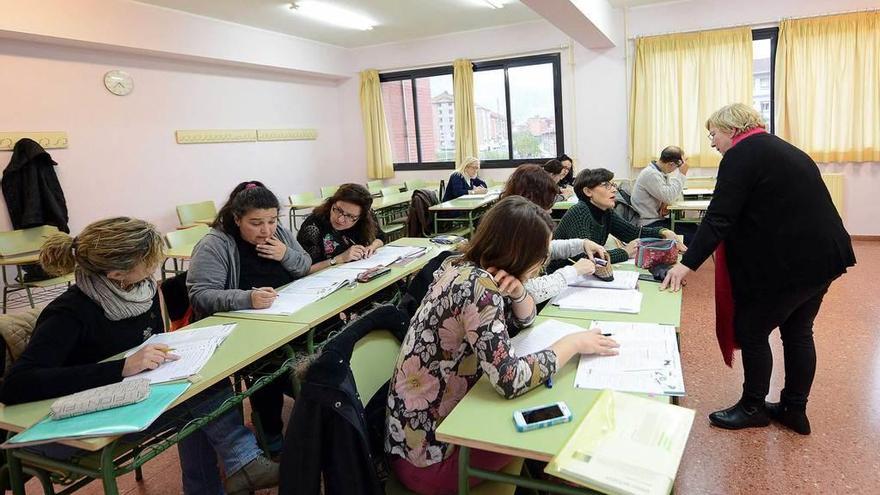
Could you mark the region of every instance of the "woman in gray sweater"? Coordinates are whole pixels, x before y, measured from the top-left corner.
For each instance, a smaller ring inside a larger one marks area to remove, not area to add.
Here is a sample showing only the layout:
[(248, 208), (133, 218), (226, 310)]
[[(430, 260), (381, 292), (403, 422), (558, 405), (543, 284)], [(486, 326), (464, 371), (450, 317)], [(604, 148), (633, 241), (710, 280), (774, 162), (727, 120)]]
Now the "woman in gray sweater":
[[(308, 274), (312, 260), (288, 231), (277, 222), (279, 203), (277, 197), (260, 182), (251, 181), (239, 184), (232, 192), (229, 199), (219, 212), (211, 230), (195, 247), (187, 277), (187, 287), (195, 318), (200, 319), (218, 312), (246, 309), (262, 309), (270, 307), (277, 296), (276, 289)], [(283, 393), (286, 387), (285, 380), (276, 380), (251, 396), (253, 410), (258, 414), (272, 451), (281, 451)]]

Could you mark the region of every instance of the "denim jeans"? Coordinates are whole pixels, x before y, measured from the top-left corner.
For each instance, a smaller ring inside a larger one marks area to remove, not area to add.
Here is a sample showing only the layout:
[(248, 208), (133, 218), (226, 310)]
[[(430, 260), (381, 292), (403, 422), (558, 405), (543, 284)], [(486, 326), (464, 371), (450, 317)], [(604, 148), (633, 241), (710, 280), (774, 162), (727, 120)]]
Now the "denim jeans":
[[(227, 477), (239, 470), (258, 456), (261, 452), (251, 431), (244, 426), (240, 412), (237, 408), (230, 411), (194, 432), (178, 443), (179, 460), (181, 468), (183, 492), (188, 495), (217, 494), (224, 494), (217, 463), (218, 457), (222, 460)], [(162, 420), (170, 415), (180, 416), (183, 411), (184, 421), (210, 413), (232, 395), (232, 390), (228, 380), (224, 380), (174, 408), (174, 410), (162, 415), (152, 426), (143, 432), (130, 434), (123, 438), (124, 441), (138, 441), (161, 431), (168, 422)], [(88, 452), (73, 447), (57, 444), (46, 444), (27, 448), (50, 458), (63, 459), (88, 454)]]

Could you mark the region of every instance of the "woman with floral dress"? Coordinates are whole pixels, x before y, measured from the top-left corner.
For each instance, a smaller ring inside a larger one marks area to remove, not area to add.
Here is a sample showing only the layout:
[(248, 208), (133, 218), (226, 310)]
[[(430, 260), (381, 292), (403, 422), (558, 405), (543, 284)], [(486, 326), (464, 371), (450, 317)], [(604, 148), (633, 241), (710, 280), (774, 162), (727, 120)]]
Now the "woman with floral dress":
[[(521, 196), (510, 196), (502, 200), (487, 213), (464, 253), (445, 260), (434, 274), (434, 280), (413, 319), (402, 345), (389, 390), (385, 449), (397, 478), (411, 490), (424, 494), (455, 494), (457, 486), (457, 447), (437, 441), (435, 434), (436, 428), (485, 372), (498, 393), (506, 398), (513, 398), (544, 382), (572, 357), (580, 353), (616, 354), (617, 343), (595, 331), (578, 332), (561, 339), (547, 349), (519, 357), (510, 343), (508, 329), (528, 326), (535, 319), (535, 302), (522, 283), (537, 273), (547, 257), (553, 224), (546, 212)], [(482, 469), (498, 470), (510, 462), (509, 456), (475, 450), (471, 453), (471, 465)]]

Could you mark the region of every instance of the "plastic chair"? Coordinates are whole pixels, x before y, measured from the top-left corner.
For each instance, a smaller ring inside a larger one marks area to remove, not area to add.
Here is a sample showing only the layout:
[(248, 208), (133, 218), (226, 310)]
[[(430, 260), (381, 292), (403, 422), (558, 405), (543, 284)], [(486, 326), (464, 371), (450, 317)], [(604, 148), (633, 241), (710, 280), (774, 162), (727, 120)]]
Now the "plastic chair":
[(217, 213), (216, 207), (213, 201), (203, 201), (203, 202), (179, 205), (176, 208), (177, 213), (181, 226), (189, 226), (196, 223), (209, 223), (213, 221)]
[(320, 188), (321, 196), (322, 198), (326, 198), (330, 197), (338, 190), (339, 186), (338, 185), (335, 185), (331, 186), (324, 186)]
[[(13, 292), (25, 290), (31, 308), (35, 307), (32, 288), (46, 288), (64, 284), (69, 286), (73, 280), (73, 273), (41, 280), (27, 281), (23, 271), (24, 266), (38, 264), (38, 254), (47, 238), (59, 232), (56, 226), (46, 225), (27, 229), (0, 232), (0, 266), (2, 266), (3, 293), (2, 310), (4, 314), (7, 310), (8, 295)], [(14, 266), (16, 270), (16, 275), (13, 280), (9, 280), (6, 270), (6, 266)]]
[(381, 194), (384, 198), (385, 197), (392, 195), (399, 194), (400, 190), (398, 186), (387, 186), (389, 187), (385, 187), (381, 188)]
[[(183, 248), (189, 246), (191, 250), (210, 230), (210, 226), (203, 224), (196, 224), (190, 227), (169, 232), (165, 234), (165, 239), (167, 247), (172, 249), (177, 248)], [(184, 259), (170, 256), (163, 261), (161, 272), (162, 279), (164, 280), (167, 274), (178, 274), (184, 271)], [(169, 258), (173, 264), (173, 269), (165, 268)]]

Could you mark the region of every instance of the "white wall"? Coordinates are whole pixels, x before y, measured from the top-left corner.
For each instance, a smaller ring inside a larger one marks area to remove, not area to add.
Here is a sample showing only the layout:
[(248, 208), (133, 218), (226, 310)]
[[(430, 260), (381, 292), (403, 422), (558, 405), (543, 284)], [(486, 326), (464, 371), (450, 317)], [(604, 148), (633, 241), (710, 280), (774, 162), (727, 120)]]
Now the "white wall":
[[(763, 0), (742, 0), (732, 3), (726, 0), (692, 0), (629, 9), (626, 14), (627, 38), (685, 31), (708, 29), (740, 25), (765, 26), (776, 25), (782, 18), (821, 15), (855, 10), (880, 8), (879, 0), (775, 0), (770, 2)], [(880, 163), (869, 163), (819, 164), (823, 172), (839, 172), (845, 174), (845, 202), (843, 214), (848, 231), (854, 235), (880, 235), (880, 203), (875, 199), (880, 187)]]

